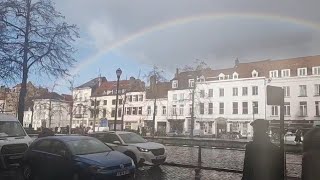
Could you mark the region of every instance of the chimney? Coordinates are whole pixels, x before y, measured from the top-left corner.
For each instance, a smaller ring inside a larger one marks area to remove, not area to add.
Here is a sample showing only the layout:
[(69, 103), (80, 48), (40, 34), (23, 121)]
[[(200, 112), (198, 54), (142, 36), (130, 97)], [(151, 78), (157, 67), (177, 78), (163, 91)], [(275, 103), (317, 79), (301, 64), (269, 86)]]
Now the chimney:
[(176, 67), (176, 72), (175, 77), (178, 77), (179, 73), (179, 69), (177, 68)]
[(238, 58), (236, 58), (235, 63), (235, 67), (238, 67), (239, 63), (240, 63)]

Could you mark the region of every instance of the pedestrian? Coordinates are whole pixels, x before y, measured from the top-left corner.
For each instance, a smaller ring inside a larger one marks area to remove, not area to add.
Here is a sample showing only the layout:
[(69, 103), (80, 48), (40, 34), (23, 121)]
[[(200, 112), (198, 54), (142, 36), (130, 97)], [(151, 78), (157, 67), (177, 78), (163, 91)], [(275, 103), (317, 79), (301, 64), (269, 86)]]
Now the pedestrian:
[(302, 132), (299, 127), (296, 131), (295, 136), (295, 142), (298, 143), (298, 144), (302, 142), (302, 138), (301, 140), (302, 134)]
[(306, 133), (304, 137), (303, 147), (302, 168), (302, 172), (301, 176), (302, 180), (319, 180), (320, 178), (320, 173), (319, 169), (320, 165), (320, 127), (315, 127)]
[(270, 138), (267, 133), (269, 125), (268, 121), (261, 119), (257, 119), (250, 124), (253, 128), (253, 140), (246, 145), (243, 173), (242, 180), (278, 180), (283, 179), (283, 172), (280, 170), (282, 169), (280, 148), (275, 145), (271, 142)]

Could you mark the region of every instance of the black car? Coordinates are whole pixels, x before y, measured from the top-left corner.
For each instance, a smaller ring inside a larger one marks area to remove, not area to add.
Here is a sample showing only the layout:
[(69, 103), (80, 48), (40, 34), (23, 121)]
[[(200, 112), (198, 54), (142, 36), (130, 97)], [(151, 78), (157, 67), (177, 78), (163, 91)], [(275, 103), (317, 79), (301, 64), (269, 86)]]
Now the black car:
[(119, 152), (113, 150), (103, 143), (95, 138), (84, 136), (52, 136), (48, 137), (40, 138), (33, 142), (25, 154), (23, 165), (23, 174), (25, 179), (54, 180), (77, 180), (81, 179), (85, 180), (108, 179), (115, 179), (119, 178), (124, 179), (128, 178), (129, 179), (134, 177), (135, 169), (135, 165), (131, 158)]

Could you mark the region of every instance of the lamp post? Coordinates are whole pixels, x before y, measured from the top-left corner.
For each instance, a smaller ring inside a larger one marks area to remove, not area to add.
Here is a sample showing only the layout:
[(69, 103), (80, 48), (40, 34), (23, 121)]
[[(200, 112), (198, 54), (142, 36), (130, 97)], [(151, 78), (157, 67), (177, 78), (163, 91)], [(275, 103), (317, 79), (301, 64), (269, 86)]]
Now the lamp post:
[(116, 101), (115, 114), (114, 127), (114, 131), (116, 131), (117, 118), (118, 112), (118, 96), (119, 84), (119, 80), (122, 73), (122, 71), (119, 67), (116, 71), (117, 78), (117, 82), (116, 97)]

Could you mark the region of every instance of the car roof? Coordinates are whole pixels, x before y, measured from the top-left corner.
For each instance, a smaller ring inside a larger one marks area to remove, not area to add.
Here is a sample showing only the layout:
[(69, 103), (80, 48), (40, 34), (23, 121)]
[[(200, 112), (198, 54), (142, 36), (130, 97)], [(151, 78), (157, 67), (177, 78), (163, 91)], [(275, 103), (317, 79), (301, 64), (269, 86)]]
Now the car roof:
[(60, 136), (49, 136), (41, 138), (38, 140), (42, 139), (40, 140), (46, 139), (59, 140), (64, 142), (73, 141), (81, 140), (90, 139), (95, 139), (93, 138), (88, 136), (72, 135), (64, 135)]
[(0, 121), (18, 121), (18, 119), (12, 115), (4, 114), (0, 114)]
[(94, 132), (89, 134), (127, 134), (132, 133), (134, 132), (120, 131), (104, 131), (100, 132)]

